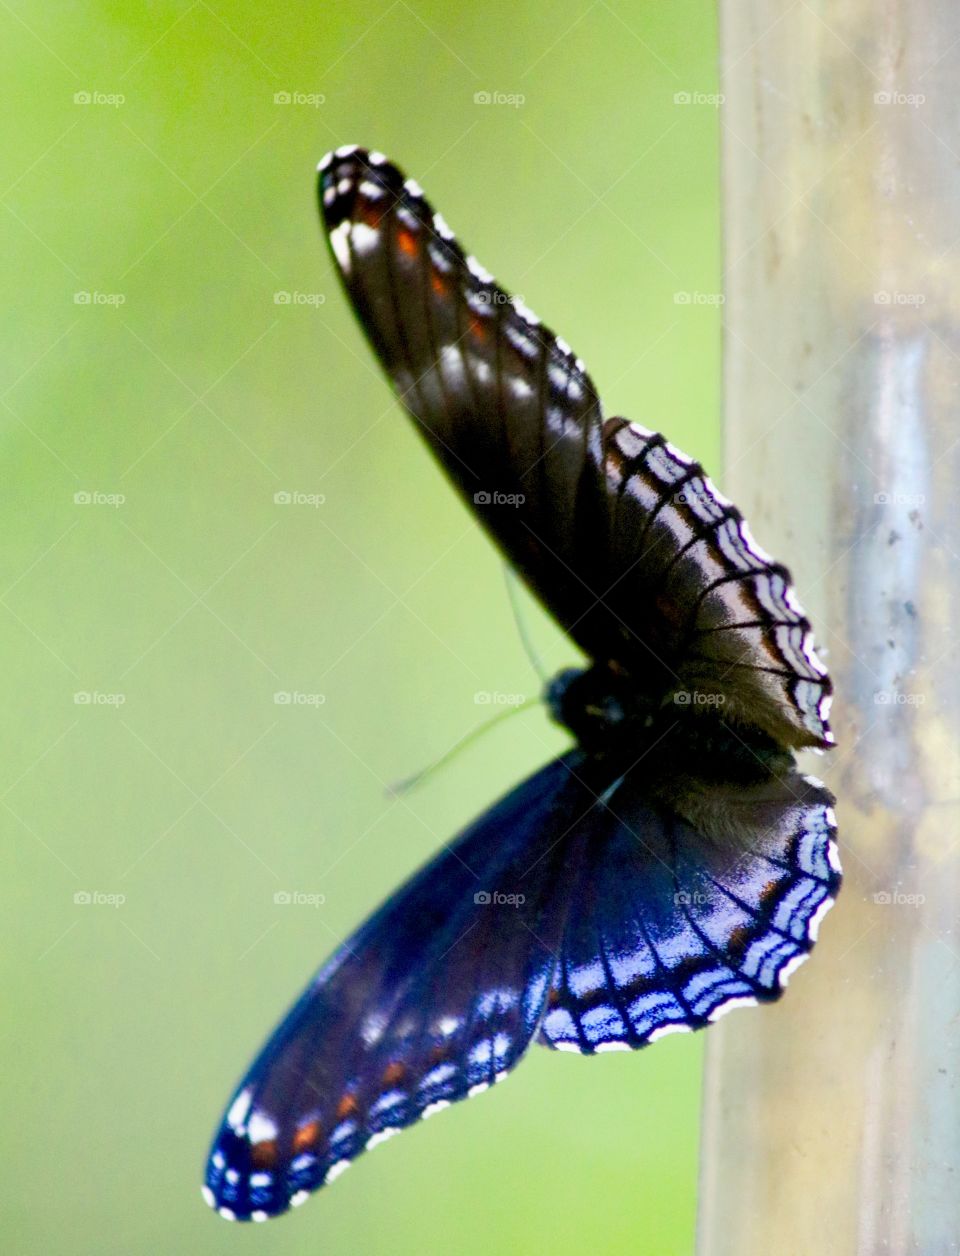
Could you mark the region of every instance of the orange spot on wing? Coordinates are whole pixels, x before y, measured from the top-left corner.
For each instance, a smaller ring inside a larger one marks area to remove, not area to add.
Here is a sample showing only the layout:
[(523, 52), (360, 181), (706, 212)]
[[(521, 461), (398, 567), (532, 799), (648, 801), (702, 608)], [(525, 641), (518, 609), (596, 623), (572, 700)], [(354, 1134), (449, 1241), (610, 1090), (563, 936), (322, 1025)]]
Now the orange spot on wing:
[(443, 297), (447, 295), (448, 289), (448, 285), (442, 276), (437, 271), (431, 271), (431, 286), (435, 294), (439, 297)]
[(480, 340), (486, 339), (487, 331), (483, 321), (475, 315), (471, 315), (469, 322), (469, 332), (475, 339)]
[(272, 1167), (276, 1162), (278, 1150), (276, 1140), (265, 1140), (251, 1145), (251, 1161), (256, 1168), (263, 1169)]
[(292, 1140), (293, 1150), (298, 1153), (314, 1145), (319, 1138), (321, 1128), (319, 1120), (314, 1120), (297, 1129)]
[(379, 227), (386, 212), (385, 206), (375, 202), (363, 202), (360, 208), (358, 216), (368, 225), (373, 228)]
[(410, 257), (416, 256), (418, 249), (418, 241), (416, 236), (413, 232), (401, 227), (397, 233), (397, 242), (400, 249), (403, 253)]
[(685, 623), (687, 611), (677, 600), (664, 594), (658, 594), (654, 602), (657, 609), (668, 623), (674, 626), (680, 626)]
[(728, 940), (728, 944), (731, 955), (738, 960), (741, 957), (747, 946), (750, 940), (750, 931), (746, 926), (740, 925), (732, 930)]
[(780, 882), (777, 878), (768, 882), (764, 887), (759, 896), (760, 902), (765, 908), (769, 904), (770, 900), (774, 899), (779, 891)]
[(392, 1087), (402, 1082), (406, 1075), (406, 1066), (401, 1062), (393, 1062), (388, 1065), (383, 1074), (382, 1080), (384, 1085)]
[(336, 1110), (337, 1121), (341, 1121), (356, 1115), (358, 1111), (358, 1105), (355, 1095), (348, 1092), (343, 1095)]

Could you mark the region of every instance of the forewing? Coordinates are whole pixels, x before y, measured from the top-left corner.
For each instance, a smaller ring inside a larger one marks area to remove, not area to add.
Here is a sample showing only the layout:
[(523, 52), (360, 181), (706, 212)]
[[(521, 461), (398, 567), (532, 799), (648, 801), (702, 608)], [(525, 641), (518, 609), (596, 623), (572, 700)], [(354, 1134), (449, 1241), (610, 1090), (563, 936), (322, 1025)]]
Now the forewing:
[(578, 485), (585, 466), (597, 463), (602, 415), (595, 390), (580, 360), (518, 300), (509, 296), (473, 258), (468, 257), (416, 184), (378, 154), (344, 148), (321, 163), (320, 200), (331, 247), (345, 285), (371, 343), (431, 447), (492, 532), (527, 576), (535, 580), (550, 548), (562, 553), (572, 546)]
[(701, 469), (655, 433), (619, 418), (604, 422), (596, 390), (580, 359), (463, 250), (416, 184), (380, 155), (351, 147), (329, 154), (320, 165), (320, 202), (333, 254), (362, 326), (425, 439), (503, 550), (561, 625), (591, 657), (618, 662), (655, 699), (693, 690), (724, 701), (727, 718), (760, 728), (786, 746), (829, 746), (829, 681), (813, 647), (810, 627), (794, 596), (788, 572), (755, 544), (739, 512), (714, 488)]
[(481, 1091), (503, 1078), (519, 1059), (539, 1025), (565, 918), (576, 820), (595, 800), (576, 767), (583, 757), (575, 753), (549, 765), (512, 792), (402, 888), (323, 967), (268, 1042), (235, 1092), (211, 1150), (204, 1189), (208, 1202), (229, 1218), (263, 1220), (305, 1200), (310, 1192), (339, 1175), (357, 1155), (420, 1118)]

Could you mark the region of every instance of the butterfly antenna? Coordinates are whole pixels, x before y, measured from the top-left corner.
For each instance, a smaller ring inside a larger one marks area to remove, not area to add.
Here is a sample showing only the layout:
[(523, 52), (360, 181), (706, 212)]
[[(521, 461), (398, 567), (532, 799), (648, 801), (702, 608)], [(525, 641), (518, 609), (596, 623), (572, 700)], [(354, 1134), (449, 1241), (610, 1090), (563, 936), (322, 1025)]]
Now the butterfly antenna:
[(543, 687), (548, 683), (548, 677), (541, 658), (532, 641), (519, 599), (519, 579), (510, 565), (505, 563), (504, 568), (506, 586), (516, 627), (526, 654)]
[(387, 787), (385, 793), (391, 797), (397, 797), (407, 794), (452, 760), (470, 745), (494, 727), (519, 712), (540, 705), (540, 697), (525, 699), (520, 703), (511, 706), (498, 713), (460, 738), (453, 746), (425, 768)]

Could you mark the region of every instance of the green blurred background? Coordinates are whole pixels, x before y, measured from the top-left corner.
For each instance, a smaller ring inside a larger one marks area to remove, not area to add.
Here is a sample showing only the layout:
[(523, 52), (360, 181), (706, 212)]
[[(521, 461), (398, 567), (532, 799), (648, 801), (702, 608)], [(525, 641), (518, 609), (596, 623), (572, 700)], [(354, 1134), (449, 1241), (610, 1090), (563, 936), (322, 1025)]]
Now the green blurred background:
[[(391, 889), (473, 816), (564, 744), (540, 709), (515, 717), (408, 798), (388, 800), (383, 786), (424, 766), (490, 713), (476, 693), (533, 693), (537, 686), (512, 620), (499, 561), (427, 456), (376, 370), (337, 286), (316, 222), (313, 170), (325, 150), (350, 141), (381, 148), (420, 182), (471, 251), (583, 355), (611, 411), (659, 428), (714, 469), (718, 461), (718, 309), (675, 297), (719, 288), (717, 109), (695, 95), (716, 92), (714, 10), (708, 2), (447, 5), (443, 3), (111, 2), (48, 6), (10, 0), (0, 12), (7, 105), (4, 128), (3, 583), (2, 843), (4, 1160), (0, 1249), (19, 1254), (98, 1253), (688, 1253), (692, 1249), (702, 1040), (671, 1037), (649, 1052), (587, 1060), (535, 1049), (505, 1087), (404, 1134), (298, 1212), (265, 1226), (230, 1226), (208, 1211), (198, 1193), (208, 1140), (238, 1074), (316, 965)], [(573, 649), (528, 605), (528, 627), (551, 668), (574, 661)], [(323, 907), (275, 904), (283, 890), (325, 895)], [(277, 705), (276, 692), (324, 694), (323, 705)], [(323, 506), (274, 504), (275, 493), (323, 494)], [(525, 97), (522, 104), (475, 104), (478, 91)]]

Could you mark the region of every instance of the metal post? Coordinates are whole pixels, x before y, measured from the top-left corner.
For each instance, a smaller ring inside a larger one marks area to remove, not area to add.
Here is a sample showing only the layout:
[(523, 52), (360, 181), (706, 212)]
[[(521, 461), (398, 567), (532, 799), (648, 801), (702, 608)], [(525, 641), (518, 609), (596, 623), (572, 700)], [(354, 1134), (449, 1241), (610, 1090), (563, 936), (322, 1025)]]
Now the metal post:
[(790, 565), (835, 680), (837, 751), (808, 765), (836, 791), (845, 884), (810, 963), (798, 971), (779, 1005), (729, 1018), (708, 1033), (698, 1250), (700, 1256), (875, 1256), (879, 1253), (955, 1254), (960, 1248), (960, 474), (960, 7), (945, 0), (798, 0), (721, 0), (726, 291), (725, 336), (726, 489), (744, 509), (762, 543)]

